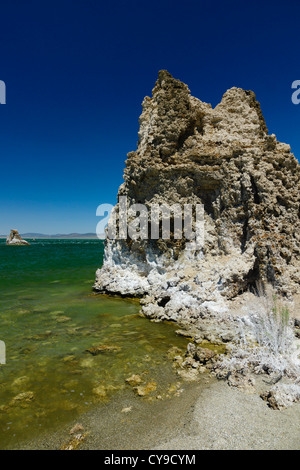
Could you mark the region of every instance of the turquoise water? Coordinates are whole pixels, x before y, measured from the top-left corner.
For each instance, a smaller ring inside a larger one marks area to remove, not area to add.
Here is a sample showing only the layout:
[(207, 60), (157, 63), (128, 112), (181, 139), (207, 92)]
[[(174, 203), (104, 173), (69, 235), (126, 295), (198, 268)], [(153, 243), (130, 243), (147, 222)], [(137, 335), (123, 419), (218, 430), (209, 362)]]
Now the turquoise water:
[[(125, 379), (133, 374), (141, 374), (145, 382), (157, 381), (157, 388), (151, 395), (163, 394), (176, 378), (171, 365), (166, 357), (168, 349), (173, 346), (185, 349), (187, 340), (176, 335), (174, 325), (151, 322), (139, 316), (139, 304), (135, 301), (96, 295), (92, 290), (95, 272), (102, 262), (103, 242), (98, 240), (36, 240), (29, 246), (7, 246), (0, 240), (0, 339), (6, 343), (6, 365), (0, 366), (0, 449), (8, 448), (43, 431), (54, 430), (92, 407), (107, 402), (113, 394), (127, 387)], [(115, 350), (92, 356), (86, 349), (98, 346), (114, 346)]]

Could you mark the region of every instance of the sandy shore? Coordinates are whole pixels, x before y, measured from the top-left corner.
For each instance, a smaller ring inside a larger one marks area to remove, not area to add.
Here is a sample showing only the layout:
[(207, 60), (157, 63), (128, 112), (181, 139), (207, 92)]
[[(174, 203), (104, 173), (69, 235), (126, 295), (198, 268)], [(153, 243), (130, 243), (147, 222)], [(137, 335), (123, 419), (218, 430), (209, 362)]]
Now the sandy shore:
[(198, 397), (191, 409), (190, 418), (186, 424), (175, 435), (172, 439), (165, 440), (157, 445), (156, 449), (224, 449), (249, 450), (264, 449), (268, 450), (283, 449), (300, 449), (300, 405), (296, 404), (288, 409), (277, 411), (270, 409), (258, 394), (249, 394), (230, 388), (224, 381), (212, 383), (208, 389)]
[[(77, 421), (83, 426), (87, 435), (79, 449), (127, 450), (156, 449), (174, 450), (235, 449), (300, 449), (300, 404), (296, 404), (288, 409), (277, 411), (270, 409), (257, 393), (249, 394), (233, 389), (224, 382), (204, 376), (200, 383), (184, 384), (182, 395), (163, 400), (150, 401), (135, 397), (131, 390), (127, 390), (105, 405), (97, 407), (80, 417)], [(19, 448), (32, 449), (58, 449), (71, 438), (69, 432), (74, 423), (57, 432), (41, 436), (37, 439), (20, 445)], [(125, 413), (122, 409), (131, 407), (131, 411)]]

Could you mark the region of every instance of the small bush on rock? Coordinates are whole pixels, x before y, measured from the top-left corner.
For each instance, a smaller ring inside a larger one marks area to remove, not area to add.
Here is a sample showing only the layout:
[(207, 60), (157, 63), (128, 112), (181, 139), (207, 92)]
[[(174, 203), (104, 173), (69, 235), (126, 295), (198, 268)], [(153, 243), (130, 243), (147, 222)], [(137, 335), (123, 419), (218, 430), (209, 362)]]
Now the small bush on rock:
[(233, 371), (250, 369), (257, 373), (279, 374), (279, 379), (284, 375), (297, 380), (300, 379), (300, 362), (298, 356), (300, 352), (297, 348), (296, 339), (293, 328), (293, 322), (288, 308), (274, 293), (273, 289), (269, 286), (265, 287), (261, 284), (257, 286), (257, 297), (251, 308), (250, 313), (247, 317), (243, 317), (239, 322), (239, 341), (233, 345), (230, 354), (223, 359), (221, 366), (229, 371)]

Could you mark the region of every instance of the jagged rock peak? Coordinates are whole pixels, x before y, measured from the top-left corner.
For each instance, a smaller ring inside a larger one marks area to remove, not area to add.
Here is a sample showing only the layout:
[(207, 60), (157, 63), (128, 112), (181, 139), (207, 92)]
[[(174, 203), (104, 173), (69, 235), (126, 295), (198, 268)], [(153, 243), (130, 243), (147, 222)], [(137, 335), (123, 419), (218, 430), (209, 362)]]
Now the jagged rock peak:
[(152, 91), (152, 94), (158, 93), (160, 89), (169, 90), (173, 88), (174, 89), (183, 90), (187, 92), (187, 93), (191, 93), (187, 85), (183, 82), (178, 79), (176, 79), (166, 70), (160, 70), (158, 74), (158, 78), (156, 82), (155, 86)]
[[(223, 155), (226, 150), (234, 150), (234, 146), (246, 148), (263, 140), (270, 142), (274, 141), (275, 136), (268, 136), (268, 130), (259, 103), (256, 99), (254, 92), (235, 87), (232, 88), (225, 93), (220, 103), (213, 110), (210, 104), (205, 103), (191, 96), (188, 86), (179, 80), (173, 78), (169, 72), (163, 70), (159, 72), (158, 78), (152, 93), (152, 98), (146, 97), (143, 102), (143, 111), (139, 121), (140, 123), (139, 138), (137, 152), (147, 157), (164, 159), (164, 160), (195, 147), (195, 145), (215, 146), (217, 142)], [(132, 151), (129, 155), (133, 156)]]

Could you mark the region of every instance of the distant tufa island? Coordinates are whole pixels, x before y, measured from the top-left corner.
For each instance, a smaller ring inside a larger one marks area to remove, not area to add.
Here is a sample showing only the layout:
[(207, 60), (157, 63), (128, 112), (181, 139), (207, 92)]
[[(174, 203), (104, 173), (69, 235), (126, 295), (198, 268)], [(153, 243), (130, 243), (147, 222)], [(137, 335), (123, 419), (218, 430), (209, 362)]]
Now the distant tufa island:
[(29, 245), (29, 243), (21, 237), (18, 231), (19, 230), (11, 229), (10, 233), (6, 240), (6, 245), (15, 245), (13, 246), (22, 245)]
[[(28, 238), (31, 239), (80, 239), (98, 239), (97, 235), (94, 233), (86, 233), (82, 234), (78, 233), (64, 234), (56, 234), (52, 235), (39, 233), (23, 233), (19, 235), (24, 239)], [(7, 235), (0, 235), (0, 238), (7, 238)]]

